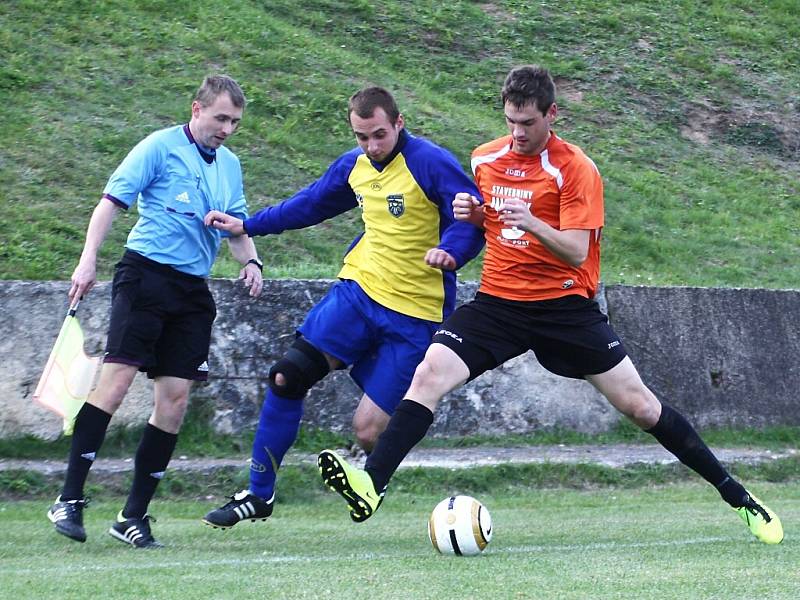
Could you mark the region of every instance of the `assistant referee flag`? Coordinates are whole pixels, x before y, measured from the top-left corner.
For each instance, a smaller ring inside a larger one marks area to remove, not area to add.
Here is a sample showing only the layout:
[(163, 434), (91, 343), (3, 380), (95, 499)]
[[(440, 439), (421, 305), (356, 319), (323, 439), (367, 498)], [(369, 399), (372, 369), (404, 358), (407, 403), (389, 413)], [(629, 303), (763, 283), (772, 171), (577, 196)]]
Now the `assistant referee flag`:
[(101, 361), (101, 357), (89, 357), (84, 352), (84, 337), (79, 321), (75, 315), (77, 304), (69, 310), (56, 340), (32, 399), (63, 418), (63, 430), (65, 435), (71, 435), (76, 415), (87, 398), (92, 386), (97, 369)]

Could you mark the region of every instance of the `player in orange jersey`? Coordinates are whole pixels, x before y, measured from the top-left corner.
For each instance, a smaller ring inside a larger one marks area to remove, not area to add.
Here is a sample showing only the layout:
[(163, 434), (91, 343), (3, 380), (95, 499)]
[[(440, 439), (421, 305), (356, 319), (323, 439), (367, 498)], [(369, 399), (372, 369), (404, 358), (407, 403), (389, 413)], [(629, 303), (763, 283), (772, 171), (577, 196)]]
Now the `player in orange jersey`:
[(455, 218), (484, 228), (487, 247), (480, 288), (474, 300), (458, 308), (435, 334), (422, 363), (417, 367), (411, 386), (367, 460), (364, 470), (355, 469), (332, 451), (322, 451), (318, 463), (325, 483), (346, 498), (354, 521), (365, 521), (381, 503), (388, 481), (405, 456), (424, 437), (433, 419), (433, 412), (443, 395), (530, 349), (546, 369), (558, 375), (588, 380), (616, 409), (653, 436), (679, 460), (705, 478), (738, 513), (756, 537), (765, 543), (779, 543), (784, 534), (777, 516), (731, 477), (687, 420), (673, 408), (659, 401), (641, 380), (622, 343), (593, 299), (599, 282), (601, 233), (604, 222), (603, 184), (597, 168), (581, 149), (560, 139), (551, 128), (557, 116), (555, 84), (547, 70), (536, 66), (521, 66), (510, 71), (501, 92), (509, 135), (478, 147), (472, 154), (472, 169), (483, 200), (467, 193), (457, 193), (453, 203)]

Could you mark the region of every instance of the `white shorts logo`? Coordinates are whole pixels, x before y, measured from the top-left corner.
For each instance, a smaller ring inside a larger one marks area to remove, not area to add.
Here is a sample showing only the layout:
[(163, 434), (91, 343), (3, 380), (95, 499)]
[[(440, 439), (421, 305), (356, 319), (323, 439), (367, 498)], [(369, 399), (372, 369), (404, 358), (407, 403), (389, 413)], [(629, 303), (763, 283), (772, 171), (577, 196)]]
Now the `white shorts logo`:
[(463, 339), (452, 332), (447, 330), (441, 329), (440, 329), (436, 331), (434, 335), (444, 335), (449, 337), (455, 340), (460, 343), (462, 343)]
[(207, 361), (205, 361), (200, 365), (198, 366), (197, 371), (203, 372), (207, 372), (209, 371), (209, 367)]

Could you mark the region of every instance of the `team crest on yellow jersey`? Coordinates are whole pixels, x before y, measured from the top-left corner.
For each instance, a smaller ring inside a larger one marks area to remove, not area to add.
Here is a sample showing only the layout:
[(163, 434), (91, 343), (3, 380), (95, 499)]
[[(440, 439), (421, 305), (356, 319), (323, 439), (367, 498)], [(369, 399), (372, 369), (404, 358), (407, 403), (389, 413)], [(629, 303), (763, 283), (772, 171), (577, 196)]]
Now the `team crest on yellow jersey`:
[(396, 218), (398, 218), (404, 214), (405, 207), (404, 198), (404, 194), (391, 194), (387, 196), (388, 211)]

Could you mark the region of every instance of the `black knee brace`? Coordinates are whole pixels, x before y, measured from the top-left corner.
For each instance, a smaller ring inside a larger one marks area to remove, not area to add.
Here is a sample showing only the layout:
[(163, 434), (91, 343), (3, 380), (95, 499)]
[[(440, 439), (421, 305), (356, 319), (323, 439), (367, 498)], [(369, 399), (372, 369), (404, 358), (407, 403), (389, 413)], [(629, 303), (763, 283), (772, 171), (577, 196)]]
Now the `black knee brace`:
[[(313, 385), (325, 377), (330, 370), (326, 357), (317, 349), (301, 337), (298, 337), (285, 355), (273, 365), (269, 372), (269, 386), (274, 393), (287, 398), (302, 399)], [(277, 384), (275, 378), (278, 373), (282, 374), (286, 382), (282, 385)]]

